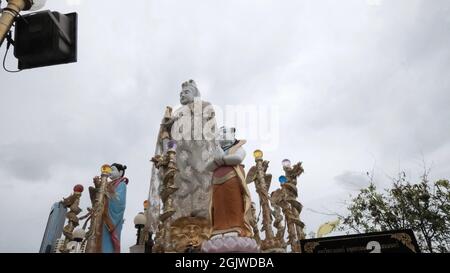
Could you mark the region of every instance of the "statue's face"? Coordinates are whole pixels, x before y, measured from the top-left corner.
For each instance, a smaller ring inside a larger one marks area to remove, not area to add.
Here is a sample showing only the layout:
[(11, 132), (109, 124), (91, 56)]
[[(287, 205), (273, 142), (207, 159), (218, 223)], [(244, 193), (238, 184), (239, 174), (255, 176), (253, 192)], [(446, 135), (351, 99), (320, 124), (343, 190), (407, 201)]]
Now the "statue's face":
[(219, 135), (219, 143), (222, 148), (224, 148), (234, 144), (235, 140), (235, 133), (232, 132), (228, 130), (223, 130), (225, 131), (221, 131)]
[(122, 175), (122, 173), (118, 170), (116, 166), (112, 166), (111, 169), (112, 170), (110, 176), (111, 179), (114, 180), (121, 177)]
[(194, 100), (194, 93), (191, 89), (187, 88), (183, 88), (183, 89), (180, 94), (180, 103), (183, 105), (185, 105), (193, 102)]

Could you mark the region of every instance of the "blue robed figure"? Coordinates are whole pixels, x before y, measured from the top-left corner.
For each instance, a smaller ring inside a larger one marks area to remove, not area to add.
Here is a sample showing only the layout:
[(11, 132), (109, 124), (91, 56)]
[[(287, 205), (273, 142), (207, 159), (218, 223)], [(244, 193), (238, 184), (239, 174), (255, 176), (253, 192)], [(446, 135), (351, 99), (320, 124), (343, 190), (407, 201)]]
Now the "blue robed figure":
[(124, 215), (126, 204), (126, 195), (128, 180), (124, 175), (127, 167), (120, 164), (115, 163), (110, 166), (112, 171), (110, 177), (112, 181), (107, 184), (107, 197), (106, 199), (103, 217), (102, 248), (102, 253), (120, 253), (120, 244), (121, 232), (124, 220)]

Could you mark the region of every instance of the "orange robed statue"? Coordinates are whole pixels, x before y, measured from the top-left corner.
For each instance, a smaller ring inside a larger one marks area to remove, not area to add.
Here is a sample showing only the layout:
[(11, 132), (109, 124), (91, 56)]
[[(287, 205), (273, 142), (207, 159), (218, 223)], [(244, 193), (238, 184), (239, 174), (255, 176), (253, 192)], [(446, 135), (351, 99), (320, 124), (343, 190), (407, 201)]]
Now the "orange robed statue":
[(213, 172), (210, 211), (210, 216), (212, 227), (212, 234), (211, 239), (203, 244), (202, 251), (211, 253), (224, 252), (258, 252), (259, 250), (255, 240), (253, 238), (253, 230), (250, 222), (252, 218), (250, 194), (245, 179), (244, 167), (242, 164), (246, 154), (242, 146), (247, 142), (244, 140), (235, 140), (235, 129), (222, 127), (220, 131), (219, 141), (222, 151), (216, 155), (212, 161), (208, 163), (207, 168)]

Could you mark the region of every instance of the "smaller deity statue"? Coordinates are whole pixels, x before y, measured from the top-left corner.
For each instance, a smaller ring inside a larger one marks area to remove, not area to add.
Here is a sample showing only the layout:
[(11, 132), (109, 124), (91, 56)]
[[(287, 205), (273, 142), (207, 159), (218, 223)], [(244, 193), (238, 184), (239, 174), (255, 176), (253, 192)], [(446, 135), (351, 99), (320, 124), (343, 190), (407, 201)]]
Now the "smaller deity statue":
[(244, 167), (242, 164), (246, 154), (242, 146), (247, 142), (244, 140), (237, 140), (235, 137), (235, 129), (222, 127), (220, 131), (219, 141), (221, 149), (207, 165), (208, 170), (213, 171), (210, 216), (212, 227), (212, 235), (211, 239), (203, 244), (202, 251), (207, 252), (258, 252), (258, 247), (256, 242), (253, 238), (253, 228), (251, 224), (253, 217), (251, 209), (251, 203), (250, 194), (245, 179)]

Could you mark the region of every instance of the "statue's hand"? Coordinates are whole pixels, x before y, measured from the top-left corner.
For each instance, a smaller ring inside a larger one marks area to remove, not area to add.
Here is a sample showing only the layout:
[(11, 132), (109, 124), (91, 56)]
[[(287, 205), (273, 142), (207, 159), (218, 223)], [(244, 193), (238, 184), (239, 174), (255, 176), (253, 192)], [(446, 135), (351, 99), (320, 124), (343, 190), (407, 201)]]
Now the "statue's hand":
[(101, 178), (98, 176), (97, 176), (93, 178), (93, 182), (96, 188), (99, 188), (101, 184)]
[(179, 118), (178, 116), (174, 116), (176, 117), (168, 118), (163, 119), (162, 123), (160, 124), (163, 126), (168, 127), (170, 128), (174, 123), (174, 122), (178, 120)]

